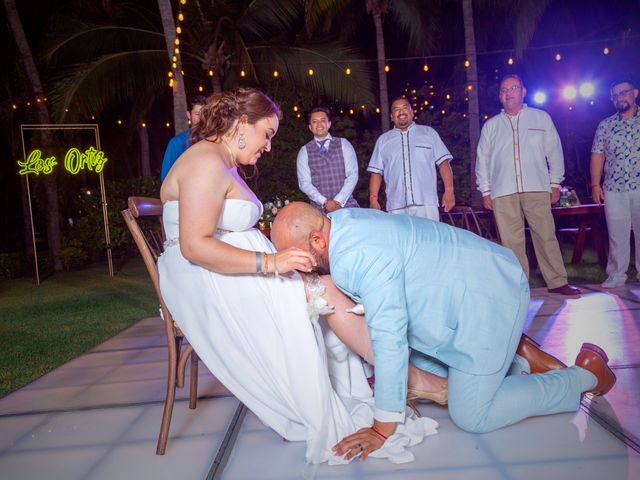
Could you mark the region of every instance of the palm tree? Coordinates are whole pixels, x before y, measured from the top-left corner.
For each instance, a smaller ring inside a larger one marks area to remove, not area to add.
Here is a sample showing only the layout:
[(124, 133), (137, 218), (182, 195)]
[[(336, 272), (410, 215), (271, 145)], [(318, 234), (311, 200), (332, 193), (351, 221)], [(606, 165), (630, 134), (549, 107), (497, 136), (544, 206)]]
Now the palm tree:
[(390, 0), (367, 0), (366, 3), (367, 12), (372, 16), (374, 23), (376, 34), (377, 67), (379, 86), (382, 131), (385, 132), (390, 129), (389, 103), (387, 81), (385, 69), (386, 60), (384, 38), (384, 34), (382, 24), (382, 15), (387, 13), (389, 9)]
[[(4, 0), (4, 4), (7, 15), (9, 26), (17, 46), (24, 69), (30, 84), (32, 98), (44, 98), (44, 91), (40, 77), (39, 71), (24, 31), (15, 0)], [(48, 175), (44, 181), (45, 191), (47, 202), (46, 214), (47, 224), (47, 235), (50, 260), (56, 271), (62, 270), (62, 264), (57, 254), (61, 248), (61, 230), (58, 203), (57, 184), (54, 175)], [(37, 121), (41, 124), (51, 124), (51, 119), (46, 102), (35, 102)], [(50, 144), (48, 132), (42, 131), (41, 145)]]
[[(469, 144), (470, 167), (469, 167), (471, 179), (475, 177), (477, 150), (480, 134), (480, 120), (478, 90), (477, 56), (474, 26), (473, 9), (473, 0), (462, 0), (465, 43), (465, 48), (466, 58), (470, 62), (466, 72), (468, 91), (468, 100)], [(476, 189), (472, 187), (471, 201), (472, 205), (477, 206), (482, 204), (481, 194)]]
[[(235, 86), (246, 81), (261, 84), (277, 82), (291, 89), (305, 89), (343, 102), (372, 101), (371, 84), (367, 71), (358, 71), (346, 79), (343, 66), (356, 57), (357, 51), (337, 42), (312, 42), (300, 35), (303, 10), (301, 2), (256, 0), (237, 2), (217, 2), (214, 6), (201, 2), (187, 4), (181, 47), (182, 67), (188, 79), (201, 80), (211, 77), (214, 91)], [(48, 50), (46, 59), (58, 68), (51, 94), (56, 118), (65, 119), (72, 115), (81, 116), (97, 115), (115, 102), (129, 102), (135, 111), (142, 112), (163, 94), (169, 68), (166, 48), (173, 48), (173, 40), (167, 40), (162, 27), (153, 12), (138, 7), (108, 24), (86, 24), (60, 37)], [(163, 11), (161, 17), (173, 20), (172, 15)], [(308, 68), (313, 68), (315, 75), (308, 75)], [(273, 73), (277, 68), (278, 78), (274, 80)], [(241, 70), (245, 71), (245, 78), (241, 78)]]
[[(175, 135), (188, 128), (187, 119), (187, 102), (182, 71), (181, 59), (179, 55), (177, 57), (177, 68), (173, 69), (174, 71), (172, 90), (173, 94), (174, 125)], [(176, 32), (176, 26), (170, 0), (158, 0), (158, 6), (162, 23), (167, 48), (168, 56), (170, 63), (174, 55)]]

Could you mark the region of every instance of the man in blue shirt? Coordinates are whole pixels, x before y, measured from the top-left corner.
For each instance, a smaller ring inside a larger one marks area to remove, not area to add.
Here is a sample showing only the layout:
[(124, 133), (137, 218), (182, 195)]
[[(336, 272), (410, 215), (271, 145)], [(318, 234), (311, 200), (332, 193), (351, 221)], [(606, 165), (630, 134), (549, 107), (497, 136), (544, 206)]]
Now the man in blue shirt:
[[(603, 395), (614, 386), (616, 379), (605, 352), (594, 344), (584, 343), (573, 367), (568, 366), (539, 350), (534, 343), (523, 349), (522, 333), (529, 305), (528, 281), (514, 253), (473, 233), (431, 220), (405, 215), (391, 215), (371, 209), (340, 209), (326, 216), (306, 203), (292, 202), (279, 212), (271, 230), (272, 240), (279, 251), (294, 246), (314, 255), (318, 271), (330, 273), (336, 287), (363, 306), (376, 368), (374, 424), (372, 428), (364, 428), (336, 444), (334, 453), (349, 459), (358, 454), (364, 456), (380, 447), (395, 430), (397, 422), (404, 422), (409, 361), (421, 370), (448, 374), (448, 401), (450, 418), (460, 428), (473, 433), (489, 432), (529, 417), (578, 410), (583, 391)], [(539, 360), (543, 356), (555, 361), (544, 367)], [(520, 369), (514, 373), (511, 368), (514, 361)]]
[[(161, 169), (161, 181), (164, 181), (169, 171), (178, 158), (191, 144), (189, 136), (190, 129), (187, 129), (172, 138), (169, 142), (165, 151)], [(195, 126), (200, 120), (200, 111), (206, 103), (206, 96), (198, 95), (192, 98), (187, 116), (190, 121), (191, 127)]]

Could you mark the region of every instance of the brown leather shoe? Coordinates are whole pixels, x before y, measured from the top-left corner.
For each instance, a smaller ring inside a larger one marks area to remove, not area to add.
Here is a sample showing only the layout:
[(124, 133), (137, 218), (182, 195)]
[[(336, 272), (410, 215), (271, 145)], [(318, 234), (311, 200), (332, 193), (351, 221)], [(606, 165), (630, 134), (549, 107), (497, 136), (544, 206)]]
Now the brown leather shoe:
[(563, 286), (555, 288), (549, 288), (547, 292), (557, 294), (568, 296), (575, 296), (581, 294), (581, 290), (575, 287), (568, 284), (563, 285)]
[(565, 364), (553, 356), (540, 349), (540, 345), (532, 339), (523, 333), (516, 352), (517, 354), (526, 359), (530, 366), (531, 374), (544, 373), (551, 370), (566, 368)]
[(604, 395), (609, 392), (616, 382), (616, 376), (607, 364), (608, 358), (604, 350), (593, 344), (589, 343), (584, 343), (576, 359), (575, 365), (587, 370), (596, 376), (597, 380), (597, 385), (592, 389), (587, 392), (596, 395)]

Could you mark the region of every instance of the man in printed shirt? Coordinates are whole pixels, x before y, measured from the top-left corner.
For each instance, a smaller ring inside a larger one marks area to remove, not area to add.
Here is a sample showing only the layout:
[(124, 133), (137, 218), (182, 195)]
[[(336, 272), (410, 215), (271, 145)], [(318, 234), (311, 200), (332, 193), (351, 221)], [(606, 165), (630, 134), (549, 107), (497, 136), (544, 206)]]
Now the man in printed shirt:
[[(640, 273), (640, 116), (636, 102), (640, 91), (630, 79), (614, 82), (611, 88), (611, 98), (617, 113), (601, 121), (597, 128), (592, 148), (591, 167), (592, 198), (599, 204), (604, 201), (610, 248), (606, 272), (609, 276), (601, 286), (607, 288), (615, 288), (625, 285), (630, 258), (630, 230), (634, 231), (635, 243), (636, 269)], [(603, 168), (605, 172), (603, 189), (600, 185)]]
[(352, 145), (344, 138), (332, 137), (329, 131), (331, 126), (329, 110), (323, 107), (315, 107), (308, 116), (309, 128), (315, 137), (300, 149), (297, 158), (297, 172), (299, 188), (309, 197), (311, 204), (320, 210), (328, 213), (343, 207), (360, 207), (352, 195), (358, 180), (358, 168), (356, 154)]
[(524, 218), (528, 222), (538, 263), (549, 292), (564, 295), (579, 295), (581, 290), (567, 284), (567, 275), (556, 235), (551, 205), (560, 198), (560, 185), (564, 177), (564, 163), (560, 138), (549, 115), (542, 110), (531, 108), (524, 104), (526, 89), (518, 75), (506, 75), (500, 83), (499, 98), (503, 106), (502, 112), (488, 120), (483, 127), (477, 150), (476, 177), (478, 189), (483, 194), (483, 207), (493, 210), (502, 243), (506, 247), (514, 251), (527, 277), (529, 277), (529, 266), (525, 251), (525, 235)]
[(405, 214), (422, 217), (437, 221), (439, 220), (437, 188), (436, 165), (444, 184), (444, 191), (442, 202), (445, 212), (450, 211), (455, 205), (455, 200), (452, 171), (449, 162), (452, 156), (435, 130), (429, 126), (417, 125), (413, 122), (414, 114), (409, 101), (403, 98), (398, 98), (392, 102), (390, 117), (395, 128), (384, 133), (378, 138), (367, 170), (371, 173), (369, 191), (370, 208), (380, 209), (378, 195), (384, 176), (388, 212), (396, 214)]

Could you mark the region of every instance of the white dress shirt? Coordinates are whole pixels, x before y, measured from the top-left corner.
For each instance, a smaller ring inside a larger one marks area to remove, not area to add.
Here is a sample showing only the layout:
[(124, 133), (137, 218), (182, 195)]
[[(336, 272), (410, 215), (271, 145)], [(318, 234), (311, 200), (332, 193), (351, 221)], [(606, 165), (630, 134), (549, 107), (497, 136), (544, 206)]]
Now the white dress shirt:
[(482, 129), (477, 151), (476, 174), (477, 187), (483, 196), (499, 197), (516, 193), (546, 191), (550, 192), (552, 186), (559, 187), (564, 177), (564, 162), (561, 141), (551, 118), (545, 111), (524, 106), (516, 116), (510, 116), (503, 111), (486, 122)]
[(384, 176), (388, 211), (414, 206), (438, 206), (436, 166), (453, 158), (436, 131), (430, 127), (412, 123), (406, 132), (394, 128), (384, 133), (378, 138), (367, 169), (370, 173), (376, 173)]
[[(356, 153), (350, 142), (343, 138), (336, 139), (336, 142), (341, 140), (342, 152), (345, 169), (345, 181), (343, 187), (333, 199), (342, 206), (349, 200), (355, 188), (358, 181), (358, 167)], [(308, 163), (308, 156), (306, 146), (303, 146), (299, 151), (297, 157), (297, 173), (299, 188), (304, 193), (313, 201), (320, 205), (324, 205), (327, 198), (319, 192), (312, 182), (310, 169)], [(319, 141), (327, 139), (324, 145), (328, 152), (333, 137), (329, 133), (325, 139), (320, 139), (314, 136), (315, 141), (320, 145)]]

